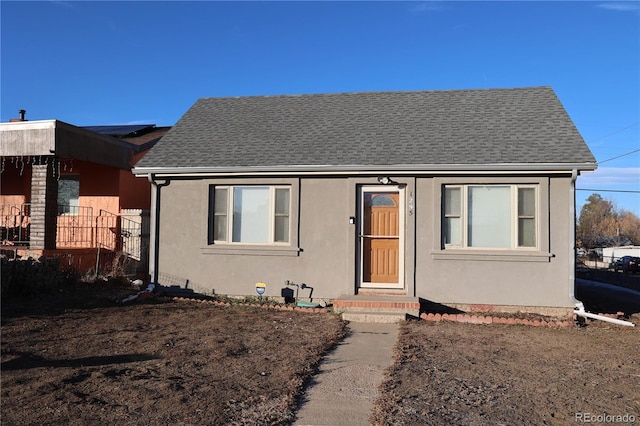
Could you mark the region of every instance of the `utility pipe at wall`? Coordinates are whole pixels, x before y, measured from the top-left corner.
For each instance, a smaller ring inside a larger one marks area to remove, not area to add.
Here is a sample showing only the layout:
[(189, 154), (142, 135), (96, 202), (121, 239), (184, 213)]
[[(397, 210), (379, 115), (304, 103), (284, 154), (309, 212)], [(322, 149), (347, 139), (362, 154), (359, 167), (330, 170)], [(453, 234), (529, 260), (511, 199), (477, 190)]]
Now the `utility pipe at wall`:
[(148, 179), (152, 186), (151, 197), (150, 224), (150, 238), (149, 267), (150, 283), (158, 284), (158, 273), (159, 251), (159, 234), (160, 228), (159, 224), (160, 214), (160, 202), (161, 188), (170, 184), (170, 180), (166, 179), (161, 183), (156, 182), (154, 174), (150, 173)]
[(608, 317), (587, 312), (585, 310), (584, 306), (582, 302), (577, 302), (575, 307), (574, 312), (577, 316), (580, 316), (586, 318), (596, 319), (608, 322), (619, 325), (635, 327), (635, 324), (631, 322)]
[(576, 169), (573, 169), (571, 177), (571, 183), (570, 188), (572, 199), (570, 210), (570, 216), (573, 225), (569, 227), (570, 231), (570, 253), (569, 257), (570, 271), (570, 298), (575, 303), (574, 314), (586, 318), (596, 319), (620, 325), (629, 326), (634, 326), (636, 325), (628, 321), (620, 320), (604, 316), (586, 312), (583, 303), (575, 298), (575, 257), (576, 251), (575, 247), (576, 229), (576, 213), (575, 184), (577, 179), (578, 173)]

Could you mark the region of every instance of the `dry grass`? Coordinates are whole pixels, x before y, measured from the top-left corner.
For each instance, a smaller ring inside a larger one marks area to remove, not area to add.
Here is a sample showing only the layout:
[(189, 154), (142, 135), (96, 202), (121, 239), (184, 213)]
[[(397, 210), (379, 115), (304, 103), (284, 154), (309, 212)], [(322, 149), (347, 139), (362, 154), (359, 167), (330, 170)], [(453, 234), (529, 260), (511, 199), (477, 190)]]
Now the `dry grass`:
[[(555, 328), (497, 325), (476, 325), (445, 322), (433, 323), (423, 321), (403, 324), (396, 349), (394, 365), (388, 369), (388, 379), (381, 387), (381, 397), (377, 400), (372, 420), (379, 425), (406, 425), (429, 424), (437, 425), (544, 424), (561, 425), (574, 424), (580, 414), (635, 416), (635, 422), (640, 420), (640, 329), (593, 322), (583, 328)], [(637, 324), (640, 319), (636, 314), (633, 319)]]
[(121, 298), (123, 291), (115, 294), (109, 289), (86, 291), (48, 297), (39, 301), (3, 303), (2, 320), (2, 424), (69, 424), (288, 424), (293, 418), (297, 401), (305, 382), (313, 373), (321, 357), (344, 336), (345, 324), (333, 314), (278, 311), (241, 306), (222, 307), (196, 302), (149, 303), (124, 306), (113, 302)]
[[(114, 424), (240, 424), (263, 425), (288, 424), (293, 421), (299, 395), (323, 355), (345, 336), (345, 324), (333, 314), (280, 311), (235, 305), (224, 307), (195, 302), (160, 302), (152, 300), (125, 306), (115, 302), (133, 290), (86, 285), (82, 290), (54, 293), (32, 301), (2, 300), (1, 415), (3, 425)], [(383, 425), (573, 424), (578, 413), (597, 415), (633, 415), (640, 421), (640, 328), (628, 328), (592, 321), (587, 327), (563, 329), (499, 325), (479, 325), (422, 321), (403, 324), (395, 351), (395, 358), (374, 408), (372, 422)], [(638, 324), (638, 313), (631, 319)]]

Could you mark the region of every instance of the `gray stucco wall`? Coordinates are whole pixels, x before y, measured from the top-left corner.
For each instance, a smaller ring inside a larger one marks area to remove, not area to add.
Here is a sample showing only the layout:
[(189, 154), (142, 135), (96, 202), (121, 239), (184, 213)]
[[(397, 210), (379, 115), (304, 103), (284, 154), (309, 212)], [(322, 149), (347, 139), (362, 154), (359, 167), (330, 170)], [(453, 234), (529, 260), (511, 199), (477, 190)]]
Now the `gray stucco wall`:
[[(161, 189), (159, 271), (160, 283), (183, 283), (188, 279), (191, 288), (201, 291), (235, 295), (255, 295), (255, 284), (262, 281), (268, 285), (266, 295), (279, 296), (285, 279), (314, 287), (313, 297), (332, 298), (355, 293), (358, 272), (357, 261), (357, 225), (349, 224), (349, 217), (358, 215), (356, 205), (358, 185), (376, 185), (374, 177), (328, 177), (280, 178), (262, 179), (220, 179), (175, 180)], [(495, 177), (447, 177), (394, 178), (405, 189), (405, 222), (404, 267), (405, 294), (441, 303), (572, 307), (569, 282), (570, 218), (570, 177)], [(534, 252), (458, 251), (442, 250), (440, 242), (440, 188), (444, 183), (532, 183), (539, 185), (540, 219), (540, 248)], [(209, 185), (258, 184), (291, 184), (291, 247), (283, 249), (212, 245), (207, 244), (208, 199)], [(308, 292), (301, 291), (300, 296), (307, 296)]]
[[(353, 273), (354, 243), (354, 225), (349, 224), (348, 218), (355, 213), (345, 201), (348, 197), (348, 179), (276, 179), (258, 180), (210, 179), (199, 181), (172, 181), (170, 185), (161, 189), (160, 240), (159, 266), (160, 280), (164, 274), (189, 280), (193, 288), (203, 289), (221, 294), (242, 295), (255, 295), (255, 284), (262, 281), (268, 285), (266, 295), (279, 296), (285, 280), (306, 284), (314, 288), (314, 297), (334, 297), (354, 291)], [(292, 248), (283, 250), (267, 248), (207, 245), (207, 217), (209, 184), (241, 184), (291, 184), (292, 223), (291, 230)]]
[[(569, 231), (571, 225), (570, 207), (573, 202), (570, 192), (570, 178), (512, 177), (473, 178), (440, 178), (419, 180), (417, 188), (417, 202), (420, 208), (417, 212), (417, 235), (416, 294), (422, 298), (441, 303), (561, 307), (573, 307), (571, 299), (569, 252), (570, 248)], [(520, 252), (495, 250), (459, 251), (442, 250), (440, 240), (440, 183), (482, 183), (495, 184), (502, 183), (527, 184), (538, 184), (540, 209), (539, 226), (539, 251), (524, 250)]]

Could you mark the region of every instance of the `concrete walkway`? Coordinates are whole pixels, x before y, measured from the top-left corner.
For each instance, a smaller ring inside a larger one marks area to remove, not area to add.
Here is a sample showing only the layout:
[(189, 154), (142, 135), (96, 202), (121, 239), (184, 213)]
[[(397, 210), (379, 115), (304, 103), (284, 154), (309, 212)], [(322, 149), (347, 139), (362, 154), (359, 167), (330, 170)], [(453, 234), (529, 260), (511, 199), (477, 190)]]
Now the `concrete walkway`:
[(369, 418), (374, 402), (378, 395), (378, 387), (383, 379), (383, 370), (392, 363), (392, 349), (397, 340), (399, 328), (398, 324), (362, 323), (352, 322), (349, 325), (351, 332), (320, 364), (318, 373), (313, 377), (309, 386), (302, 398), (301, 405), (294, 424), (298, 426), (315, 425), (370, 425)]

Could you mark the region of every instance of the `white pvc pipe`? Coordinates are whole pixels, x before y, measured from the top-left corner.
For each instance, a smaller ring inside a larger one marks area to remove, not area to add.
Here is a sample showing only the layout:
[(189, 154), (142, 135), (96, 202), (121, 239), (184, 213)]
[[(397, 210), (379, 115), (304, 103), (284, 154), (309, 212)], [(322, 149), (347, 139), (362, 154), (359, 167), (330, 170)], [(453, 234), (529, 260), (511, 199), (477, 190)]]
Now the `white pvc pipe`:
[(584, 310), (584, 306), (581, 302), (576, 304), (576, 308), (574, 309), (574, 313), (579, 316), (587, 318), (596, 319), (608, 322), (619, 325), (635, 327), (635, 324), (631, 322), (608, 317), (587, 312)]

